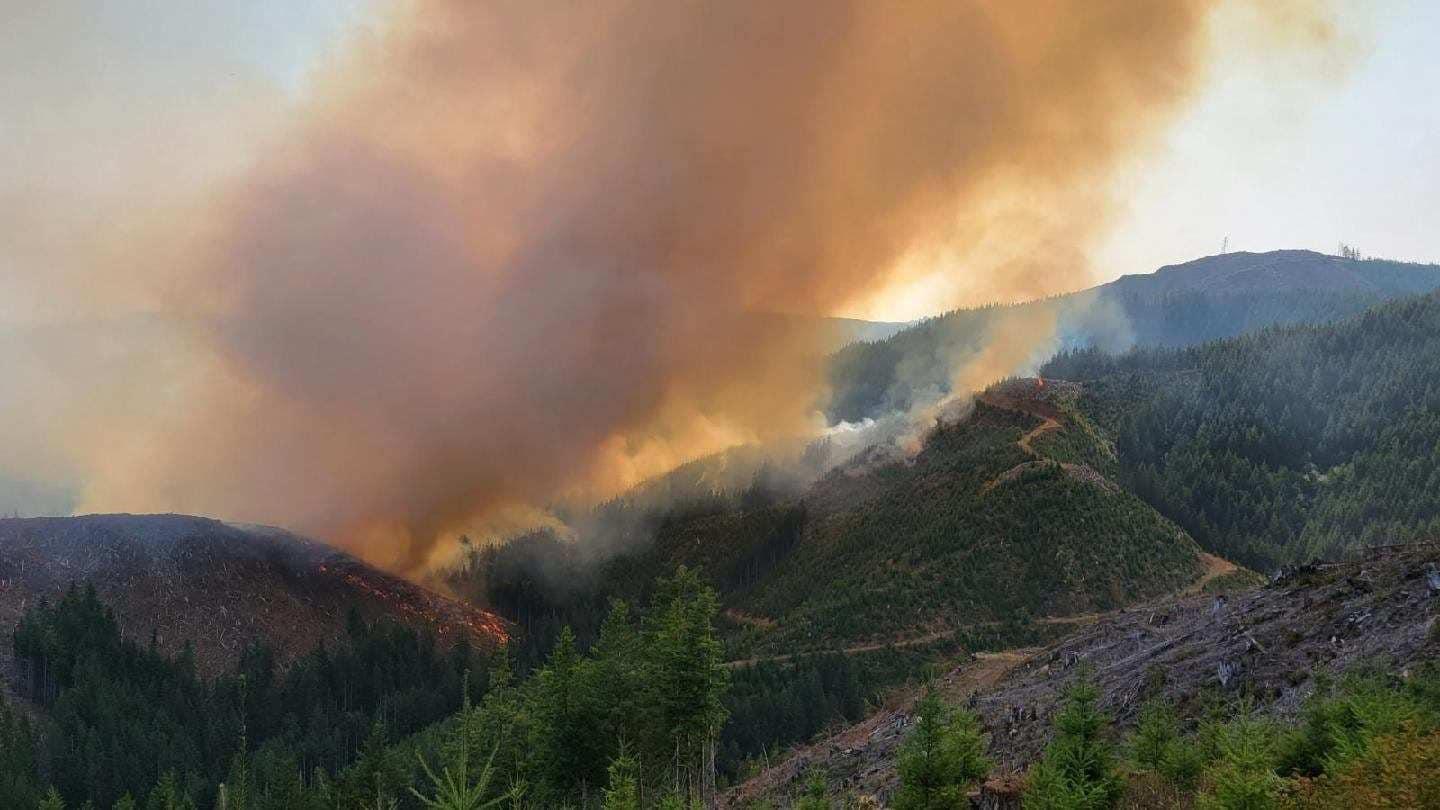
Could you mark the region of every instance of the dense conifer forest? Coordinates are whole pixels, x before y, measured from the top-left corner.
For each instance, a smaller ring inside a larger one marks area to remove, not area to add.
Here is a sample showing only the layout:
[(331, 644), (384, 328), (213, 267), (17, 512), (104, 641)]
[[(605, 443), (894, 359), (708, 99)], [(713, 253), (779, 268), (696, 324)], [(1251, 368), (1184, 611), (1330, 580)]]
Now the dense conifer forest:
[(1082, 408), (1114, 441), (1124, 485), (1186, 529), (1207, 549), (1268, 572), (1280, 565), (1344, 555), (1361, 546), (1400, 543), (1440, 536), (1440, 297), (1429, 295), (1391, 303), (1335, 324), (1279, 328), (1185, 349), (1138, 349), (1116, 357), (1093, 349), (1062, 354), (1044, 368), (1045, 375), (1084, 381)]
[(38, 720), (7, 706), (0, 715), (0, 806), (247, 809), (476, 807), (501, 798), (517, 807), (598, 806), (611, 792), (684, 805), (714, 795), (728, 679), (714, 627), (716, 596), (693, 572), (682, 569), (654, 584), (652, 602), (641, 612), (615, 602), (587, 654), (565, 630), (540, 668), (519, 679), (505, 655), (482, 657), (464, 645), (439, 651), (431, 640), (396, 626), (353, 621), (347, 643), (333, 650), (322, 648), (280, 674), (263, 647), (248, 652), (237, 671), (215, 679), (201, 678), (186, 654), (171, 659), (120, 635), (113, 617), (90, 588), (74, 588), (58, 604), (31, 609), (14, 636), (15, 655), (27, 673), (25, 690), (45, 712)]

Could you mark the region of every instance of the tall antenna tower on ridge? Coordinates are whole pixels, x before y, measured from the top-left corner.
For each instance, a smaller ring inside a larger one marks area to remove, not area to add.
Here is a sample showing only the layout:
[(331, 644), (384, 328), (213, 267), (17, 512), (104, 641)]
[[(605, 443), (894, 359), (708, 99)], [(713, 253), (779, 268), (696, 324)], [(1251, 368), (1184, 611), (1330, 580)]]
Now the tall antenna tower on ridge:
[(1228, 253), (1228, 235), (1226, 235), (1222, 242), (1222, 248), (1220, 252), (1222, 254)]

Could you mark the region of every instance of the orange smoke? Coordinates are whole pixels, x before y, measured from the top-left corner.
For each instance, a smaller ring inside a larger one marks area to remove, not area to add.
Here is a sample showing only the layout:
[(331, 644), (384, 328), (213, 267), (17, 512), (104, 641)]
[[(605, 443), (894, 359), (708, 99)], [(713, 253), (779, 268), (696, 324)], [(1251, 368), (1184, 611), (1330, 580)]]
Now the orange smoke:
[[(826, 348), (811, 316), (835, 312), (891, 284), (908, 255), (941, 248), (971, 259), (966, 271), (989, 297), (1041, 295), (1084, 284), (1083, 249), (1109, 222), (1108, 174), (1173, 116), (1199, 75), (1207, 0), (1045, 0), (992, 4), (975, 0), (557, 3), (418, 0), (399, 4), (385, 26), (335, 59), (294, 128), (253, 172), (182, 226), (199, 244), (170, 302), (219, 361), (180, 419), (147, 436), (137, 462), (108, 461), (89, 493), (90, 506), (174, 509), (283, 524), (355, 547), (372, 560), (406, 571), (424, 562), (435, 537), (501, 505), (613, 490), (705, 451), (807, 430), (822, 396), (819, 370)], [(984, 353), (956, 379), (996, 374), (1032, 349), (1005, 345)]]

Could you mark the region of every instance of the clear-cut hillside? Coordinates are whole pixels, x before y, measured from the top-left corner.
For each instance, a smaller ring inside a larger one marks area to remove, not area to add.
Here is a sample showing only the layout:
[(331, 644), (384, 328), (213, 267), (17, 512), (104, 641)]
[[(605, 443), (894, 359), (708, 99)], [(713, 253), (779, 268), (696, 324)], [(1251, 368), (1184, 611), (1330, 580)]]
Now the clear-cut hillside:
[[(348, 611), (353, 607), (366, 619), (387, 617), (432, 633), (444, 644), (466, 635), (479, 646), (503, 642), (508, 635), (504, 622), (491, 613), (455, 601), (374, 568), (336, 549), (274, 528), (232, 525), (209, 519), (178, 515), (91, 515), (75, 518), (0, 519), (0, 629), (12, 630), (26, 609), (39, 600), (54, 600), (72, 585), (92, 584), (104, 602), (112, 607), (124, 633), (143, 642), (153, 635), (162, 650), (173, 653), (192, 643), (201, 670), (214, 673), (228, 666), (251, 641), (264, 641), (275, 649), (280, 660), (286, 661), (344, 633)], [(11, 652), (8, 642), (0, 646), (0, 663), (9, 665)]]
[[(1133, 727), (1146, 700), (1161, 698), (1187, 717), (1202, 714), (1207, 701), (1244, 699), (1260, 715), (1294, 718), (1320, 682), (1368, 665), (1399, 673), (1436, 658), (1440, 640), (1435, 628), (1440, 599), (1434, 580), (1440, 545), (1420, 544), (1373, 550), (1359, 560), (1301, 567), (1264, 586), (1240, 587), (1222, 599), (1214, 593), (1192, 593), (1101, 615), (1050, 646), (975, 655), (938, 679), (942, 694), (978, 713), (998, 773), (1021, 771), (1032, 764), (1051, 735), (1062, 690), (1083, 672), (1093, 678), (1101, 693), (1100, 706), (1122, 731)], [(823, 736), (728, 792), (721, 807), (744, 807), (764, 797), (778, 802), (797, 793), (807, 774), (818, 767), (832, 783), (856, 794), (888, 798), (897, 786), (896, 756), (910, 728), (917, 690), (908, 691), (859, 724)]]

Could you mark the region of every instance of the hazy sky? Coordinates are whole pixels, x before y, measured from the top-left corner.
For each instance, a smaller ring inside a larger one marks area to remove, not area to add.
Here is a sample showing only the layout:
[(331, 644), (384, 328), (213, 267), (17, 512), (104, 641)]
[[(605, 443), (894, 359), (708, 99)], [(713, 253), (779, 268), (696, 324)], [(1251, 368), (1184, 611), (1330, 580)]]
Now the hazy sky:
[[(1153, 154), (1141, 155), (1119, 185), (1117, 197), (1128, 209), (1105, 243), (1091, 256), (1096, 282), (1220, 252), (1227, 236), (1230, 250), (1262, 251), (1285, 248), (1306, 248), (1334, 254), (1341, 240), (1370, 256), (1440, 263), (1440, 16), (1440, 4), (1431, 0), (1391, 0), (1387, 2), (1342, 4), (1340, 28), (1353, 41), (1342, 49), (1344, 58), (1273, 60), (1235, 46), (1251, 21), (1239, 14), (1217, 16), (1210, 46), (1218, 50), (1206, 88)], [(931, 280), (895, 292), (856, 314), (881, 319), (909, 319), (933, 312), (938, 302), (965, 292), (963, 269), (940, 261)]]
[[(387, 0), (132, 1), (125, 3), (3, 1), (5, 25), (0, 27), (0, 211), (21, 234), (0, 255), (0, 323), (80, 319), (95, 315), (61, 283), (68, 273), (83, 275), (86, 255), (56, 256), (49, 230), (107, 219), (127, 197), (166, 196), (156, 176), (187, 190), (242, 167), (261, 149), (268, 126), (285, 119), (287, 105), (303, 99), (309, 77), (343, 38), (369, 23)], [(1341, 239), (1374, 256), (1440, 262), (1440, 72), (1440, 4), (1426, 0), (1364, 4), (1364, 16), (1341, 21), (1356, 43), (1345, 65), (1270, 61), (1228, 45), (1243, 37), (1247, 19), (1220, 14), (1211, 38), (1219, 54), (1206, 87), (1157, 150), (1137, 157), (1117, 195), (1128, 209), (1106, 243), (1090, 252), (1097, 281), (1214, 253), (1228, 235), (1231, 249), (1258, 250), (1297, 246), (1332, 252)], [(842, 313), (886, 319), (910, 319), (985, 294), (967, 289), (964, 268), (942, 257), (926, 257), (932, 276)], [(125, 296), (99, 290), (92, 295), (101, 316), (125, 306)], [(53, 285), (35, 283), (35, 263), (55, 264)], [(37, 205), (37, 187), (66, 214)], [(45, 249), (27, 249), (26, 233)]]
[[(542, 457), (562, 471), (615, 458), (620, 482), (735, 440), (775, 411), (739, 384), (796, 377), (775, 340), (722, 361), (678, 348), (720, 342), (678, 340), (700, 310), (774, 309), (900, 320), (1003, 297), (1055, 293), (1220, 251), (1302, 247), (1333, 252), (1341, 240), (1375, 256), (1440, 262), (1439, 2), (1353, 3), (1322, 0), (1177, 0), (1135, 9), (1122, 0), (1015, 4), (912, 3), (891, 12), (859, 0), (727, 6), (634, 1), (566, 6), (457, 0), (50, 0), (0, 0), (0, 369), (0, 476), (80, 485), (137, 483), (145, 498), (95, 496), (104, 508), (184, 509), (236, 517), (180, 491), (225, 457), (203, 495), (229, 493), (231, 468), (248, 459), (252, 481), (305, 494), (305, 514), (366, 501), (366, 492), (441, 491), (401, 464), (356, 487), (332, 474), (346, 464), (267, 429), (281, 422), (345, 455), (376, 450), (358, 439), (394, 439), (373, 457), (405, 460), (417, 470), (469, 469), (446, 456), (457, 442), (531, 436), (517, 451), (463, 453), (464, 459)], [(606, 417), (579, 463), (545, 450), (556, 430), (486, 404), (502, 394), (540, 415), (562, 400)], [(334, 407), (375, 401), (378, 375), (398, 409), (342, 426)], [(1339, 6), (1334, 36), (1311, 48), (1316, 18), (1292, 9)], [(523, 336), (538, 323), (554, 323), (537, 364)], [(217, 318), (211, 300), (263, 304)], [(337, 379), (352, 368), (346, 387), (311, 392), (305, 385)], [(311, 469), (265, 455), (292, 447)], [(569, 365), (556, 365), (558, 335), (573, 344)], [(219, 445), (184, 441), (183, 424)], [(335, 492), (315, 494), (314, 481), (335, 479)], [(396, 508), (436, 512), (423, 498)], [(493, 279), (505, 297), (474, 292)], [(475, 506), (467, 488), (453, 505)]]
[(1218, 251), (1226, 234), (1232, 249), (1257, 251), (1299, 246), (1333, 253), (1341, 240), (1370, 255), (1407, 260), (1440, 262), (1440, 51), (1440, 4), (1430, 0), (1372, 3), (1374, 18), (1354, 22), (1361, 49), (1336, 83), (1323, 76), (1310, 83), (1249, 61), (1231, 65), (1176, 128), (1164, 151), (1145, 164), (1134, 181), (1129, 220), (1115, 233), (1103, 258), (1114, 273), (1144, 272), (1164, 264)]

